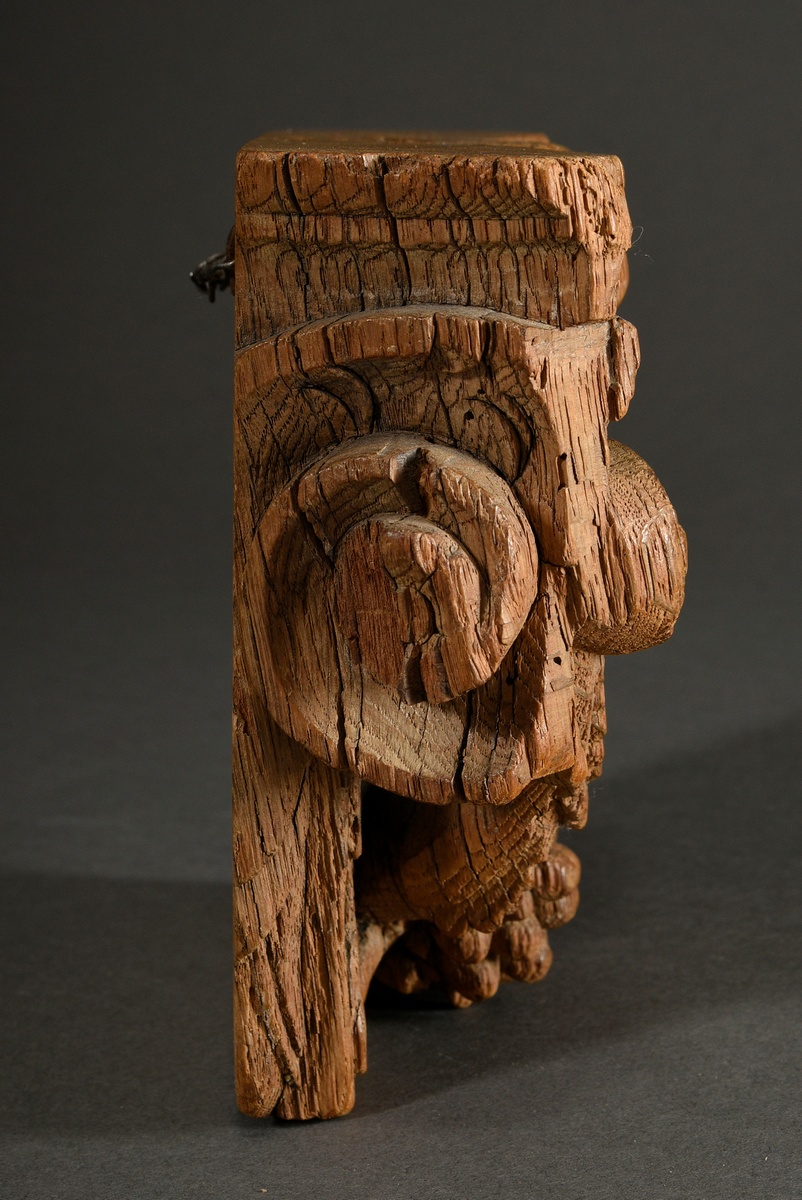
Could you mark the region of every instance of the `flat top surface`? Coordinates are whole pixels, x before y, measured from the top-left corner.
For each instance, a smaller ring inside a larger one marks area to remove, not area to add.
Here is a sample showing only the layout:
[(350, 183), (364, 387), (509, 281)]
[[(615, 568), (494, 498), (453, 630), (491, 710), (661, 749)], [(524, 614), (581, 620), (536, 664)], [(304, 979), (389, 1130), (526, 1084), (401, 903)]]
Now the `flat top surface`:
[(287, 131), (266, 134), (242, 147), (237, 162), (238, 210), (256, 208), (271, 213), (318, 215), (391, 215), (395, 217), (514, 217), (548, 214), (563, 222), (562, 235), (583, 242), (613, 238), (628, 222), (620, 159), (611, 154), (579, 154), (551, 142), (541, 133), (387, 132), (332, 131), (328, 132)]
[(543, 133), (507, 133), (452, 131), (434, 132), (396, 131), (324, 131), (286, 130), (269, 132), (246, 144), (243, 149), (280, 154), (298, 152), (327, 154), (411, 156), (428, 155), (445, 157), (462, 156), (538, 156), (546, 154), (573, 155), (566, 148), (555, 144)]

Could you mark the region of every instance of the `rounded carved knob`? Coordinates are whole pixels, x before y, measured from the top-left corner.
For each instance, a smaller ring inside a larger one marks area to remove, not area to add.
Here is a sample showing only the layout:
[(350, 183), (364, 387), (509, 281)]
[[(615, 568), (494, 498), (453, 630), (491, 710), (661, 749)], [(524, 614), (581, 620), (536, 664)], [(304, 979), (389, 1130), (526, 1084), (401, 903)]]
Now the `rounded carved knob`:
[(537, 592), (538, 556), (532, 528), (507, 484), (489, 467), (469, 455), (410, 434), (395, 433), (354, 438), (318, 460), (274, 499), (259, 525), (249, 574), (252, 608), (264, 611), (264, 634), (256, 637), (257, 653), (273, 682), (267, 692), (272, 713), (281, 726), (313, 748), (322, 734), (332, 762), (333, 728), (355, 719), (370, 723), (371, 713), (350, 711), (352, 695), (361, 706), (362, 692), (348, 687), (347, 678), (362, 670), (405, 704), (444, 704), (482, 685), (495, 673), (524, 624)]

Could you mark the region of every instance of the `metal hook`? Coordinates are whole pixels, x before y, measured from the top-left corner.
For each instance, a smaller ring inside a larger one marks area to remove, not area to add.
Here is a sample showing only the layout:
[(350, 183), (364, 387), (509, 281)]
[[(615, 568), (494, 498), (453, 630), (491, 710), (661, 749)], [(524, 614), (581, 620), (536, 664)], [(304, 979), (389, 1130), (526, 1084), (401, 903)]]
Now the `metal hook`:
[(229, 289), (233, 292), (234, 288), (234, 233), (233, 228), (229, 234), (226, 244), (226, 249), (203, 260), (190, 274), (190, 279), (199, 289), (207, 294), (210, 302), (214, 303), (217, 291)]

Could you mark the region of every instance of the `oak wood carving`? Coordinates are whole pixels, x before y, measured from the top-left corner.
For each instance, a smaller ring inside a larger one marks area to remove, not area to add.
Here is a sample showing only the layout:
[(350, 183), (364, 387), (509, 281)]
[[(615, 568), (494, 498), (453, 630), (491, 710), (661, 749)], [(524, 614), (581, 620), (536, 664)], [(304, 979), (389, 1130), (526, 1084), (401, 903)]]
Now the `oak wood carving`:
[(560, 826), (581, 827), (586, 819), (588, 782), (601, 772), (605, 727), (602, 656), (643, 649), (669, 637), (683, 601), (685, 537), (659, 481), (637, 454), (607, 437), (608, 423), (625, 415), (640, 358), (635, 330), (615, 313), (624, 290), (631, 230), (617, 158), (574, 154), (538, 135), (287, 134), (250, 142), (238, 156), (236, 217), (234, 862), (237, 1091), (244, 1113), (292, 1118), (331, 1117), (351, 1110), (356, 1075), (366, 1069), (364, 1000), (372, 977), (405, 993), (437, 986), (457, 1008), (492, 996), (502, 980), (539, 981), (552, 961), (547, 932), (575, 914), (580, 863), (556, 838)]

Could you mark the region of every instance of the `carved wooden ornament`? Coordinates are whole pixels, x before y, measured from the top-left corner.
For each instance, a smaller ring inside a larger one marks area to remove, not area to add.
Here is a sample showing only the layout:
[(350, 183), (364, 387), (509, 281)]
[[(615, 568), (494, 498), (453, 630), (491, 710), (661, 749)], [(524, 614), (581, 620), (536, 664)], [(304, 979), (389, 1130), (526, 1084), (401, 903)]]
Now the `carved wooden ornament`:
[(287, 134), (252, 141), (238, 156), (236, 213), (234, 866), (237, 1091), (243, 1112), (289, 1118), (331, 1117), (352, 1109), (355, 1075), (366, 1069), (364, 999), (372, 976), (406, 993), (437, 986), (457, 1008), (492, 996), (503, 980), (538, 981), (552, 961), (546, 931), (570, 919), (578, 903), (579, 860), (555, 839), (560, 825), (580, 828), (586, 820), (588, 781), (601, 772), (604, 730), (603, 655), (644, 649), (669, 637), (683, 601), (686, 537), (659, 482), (637, 454), (607, 437), (607, 425), (628, 410), (639, 360), (636, 331), (615, 314), (625, 286), (631, 227), (617, 158), (574, 154), (537, 135)]

